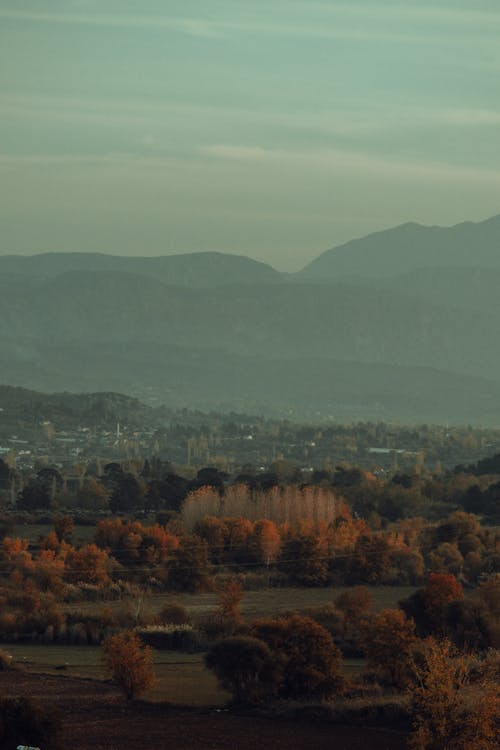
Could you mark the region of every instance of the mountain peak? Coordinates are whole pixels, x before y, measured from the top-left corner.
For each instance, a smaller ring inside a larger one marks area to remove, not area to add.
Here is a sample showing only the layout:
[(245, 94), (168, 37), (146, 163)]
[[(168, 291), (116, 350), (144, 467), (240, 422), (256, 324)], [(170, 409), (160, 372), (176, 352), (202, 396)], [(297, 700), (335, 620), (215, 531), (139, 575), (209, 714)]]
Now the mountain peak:
[(469, 267), (500, 268), (500, 214), (480, 222), (467, 221), (450, 227), (427, 226), (414, 222), (409, 222), (356, 239), (326, 251), (296, 275), (296, 279), (327, 281), (356, 277), (379, 278), (396, 276), (422, 267)]

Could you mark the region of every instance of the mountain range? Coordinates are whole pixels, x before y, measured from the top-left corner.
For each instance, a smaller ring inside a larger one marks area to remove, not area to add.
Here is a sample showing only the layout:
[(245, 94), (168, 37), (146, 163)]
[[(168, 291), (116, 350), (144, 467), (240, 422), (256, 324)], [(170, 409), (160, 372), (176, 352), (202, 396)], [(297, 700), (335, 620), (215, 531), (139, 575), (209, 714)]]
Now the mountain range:
[(467, 222), (448, 228), (407, 224), (329, 249), (297, 274), (282, 274), (267, 265), (242, 256), (209, 253), (145, 258), (86, 253), (52, 253), (30, 256), (0, 255), (0, 382), (47, 390), (117, 390), (170, 406), (248, 410), (306, 418), (381, 419), (411, 422), (449, 421), (500, 425), (500, 348), (497, 343), (500, 326), (500, 216), (478, 223)]

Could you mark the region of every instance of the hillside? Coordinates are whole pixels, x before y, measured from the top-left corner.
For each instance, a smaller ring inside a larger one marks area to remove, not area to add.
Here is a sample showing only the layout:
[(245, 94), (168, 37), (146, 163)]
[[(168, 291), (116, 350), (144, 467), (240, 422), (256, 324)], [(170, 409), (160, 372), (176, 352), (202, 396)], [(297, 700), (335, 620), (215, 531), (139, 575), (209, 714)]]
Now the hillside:
[(500, 269), (500, 215), (478, 223), (466, 222), (450, 227), (427, 227), (412, 222), (358, 239), (326, 251), (303, 269), (295, 278), (301, 280), (325, 281), (349, 277), (380, 278), (397, 276), (421, 268), (441, 268), (452, 267)]
[(102, 273), (106, 272), (127, 273), (153, 278), (172, 285), (197, 288), (222, 286), (228, 284), (259, 284), (276, 283), (281, 280), (281, 274), (268, 265), (243, 256), (233, 255), (214, 252), (201, 252), (182, 255), (170, 255), (154, 257), (130, 257), (90, 253), (47, 253), (30, 256), (0, 255), (0, 278), (12, 277), (17, 281), (24, 279), (50, 279), (69, 272), (89, 272)]

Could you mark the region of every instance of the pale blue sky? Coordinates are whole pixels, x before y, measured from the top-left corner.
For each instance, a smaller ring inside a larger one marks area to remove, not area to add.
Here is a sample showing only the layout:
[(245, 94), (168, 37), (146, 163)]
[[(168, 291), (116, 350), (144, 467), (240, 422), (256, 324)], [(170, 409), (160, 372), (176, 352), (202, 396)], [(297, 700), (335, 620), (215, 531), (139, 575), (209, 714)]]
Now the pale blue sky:
[(348, 2), (283, 0), (0, 0), (0, 254), (82, 250), (144, 255), (210, 250), (247, 254), (286, 270), (295, 270), (327, 248), (358, 235), (409, 220), (448, 225), (464, 219), (479, 220), (500, 212), (500, 3), (496, 0), (440, 0), (427, 4), (413, 0), (352, 0)]

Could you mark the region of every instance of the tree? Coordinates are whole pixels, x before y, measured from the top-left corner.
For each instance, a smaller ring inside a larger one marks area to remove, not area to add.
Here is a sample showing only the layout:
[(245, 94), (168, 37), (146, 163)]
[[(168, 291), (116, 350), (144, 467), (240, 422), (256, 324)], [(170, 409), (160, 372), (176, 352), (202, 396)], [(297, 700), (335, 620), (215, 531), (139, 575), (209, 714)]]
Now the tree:
[(102, 658), (106, 669), (123, 691), (127, 700), (131, 700), (136, 696), (153, 687), (155, 683), (155, 677), (152, 659), (152, 649), (148, 646), (144, 646), (139, 637), (132, 631), (123, 631), (105, 639), (102, 644)]
[(334, 644), (330, 633), (310, 617), (294, 614), (285, 617), (257, 620), (250, 629), (250, 635), (266, 643), (281, 669), (281, 677), (278, 694), (284, 698), (324, 698), (340, 691), (343, 683), (341, 674), (342, 662), (341, 653)]
[(255, 523), (250, 544), (257, 560), (263, 563), (268, 567), (275, 561), (279, 554), (281, 543), (281, 538), (276, 526), (272, 521), (265, 519), (261, 519)]
[(447, 610), (451, 602), (463, 600), (464, 596), (463, 587), (452, 574), (436, 573), (429, 573), (424, 588), (418, 590), (405, 600), (400, 602), (400, 607), (415, 621), (419, 635), (424, 636), (432, 634), (444, 635), (447, 631)]
[(232, 579), (217, 590), (218, 607), (222, 616), (236, 623), (241, 621), (240, 605), (243, 597), (243, 590), (241, 585), (236, 579)]
[(220, 641), (213, 646), (205, 657), (205, 665), (215, 673), (222, 688), (232, 693), (235, 702), (256, 702), (274, 693), (277, 685), (278, 677), (275, 661), (269, 647), (262, 641), (253, 637), (240, 637), (234, 636)]
[(54, 529), (58, 539), (59, 543), (64, 542), (70, 542), (74, 529), (74, 522), (71, 516), (58, 517), (60, 518), (55, 519), (54, 524)]
[(177, 591), (189, 591), (194, 592), (208, 589), (212, 586), (211, 573), (211, 567), (208, 555), (208, 547), (206, 543), (194, 536), (183, 538), (178, 548), (174, 550), (166, 565), (167, 585), (169, 589)]
[(98, 585), (102, 585), (109, 582), (108, 569), (110, 562), (109, 558), (106, 552), (100, 549), (94, 544), (87, 544), (78, 549), (71, 548), (68, 553), (66, 559), (66, 576), (69, 581), (76, 584), (87, 583)]
[(335, 600), (335, 607), (343, 612), (347, 624), (354, 625), (367, 617), (371, 611), (373, 604), (373, 598), (370, 589), (365, 586), (356, 586), (341, 593)]
[(144, 492), (142, 487), (138, 480), (132, 474), (128, 473), (123, 475), (114, 481), (114, 485), (110, 501), (110, 509), (114, 512), (123, 512), (136, 510), (141, 508), (144, 504)]
[(321, 586), (325, 584), (328, 578), (328, 561), (322, 540), (315, 536), (303, 536), (301, 537), (293, 537), (287, 540), (282, 550), (280, 563), (283, 570), (288, 573), (293, 583), (304, 586)]
[(413, 650), (417, 641), (414, 622), (406, 617), (404, 611), (387, 609), (375, 615), (363, 628), (363, 649), (365, 653), (370, 667), (375, 669), (385, 681), (397, 687), (404, 687), (408, 684), (411, 675), (410, 666)]
[(499, 747), (500, 739), (498, 720), (500, 713), (500, 693), (497, 682), (491, 680), (486, 673), (474, 676), (465, 657), (456, 655), (449, 641), (438, 642), (431, 638), (426, 643), (419, 662), (414, 664), (415, 685), (410, 689), (414, 730), (408, 743), (411, 750), (491, 750)]

